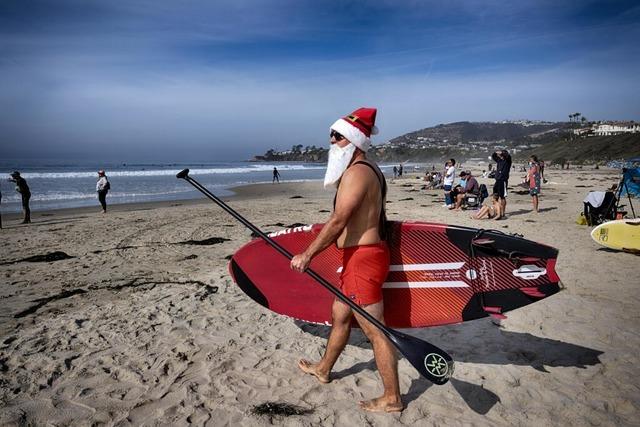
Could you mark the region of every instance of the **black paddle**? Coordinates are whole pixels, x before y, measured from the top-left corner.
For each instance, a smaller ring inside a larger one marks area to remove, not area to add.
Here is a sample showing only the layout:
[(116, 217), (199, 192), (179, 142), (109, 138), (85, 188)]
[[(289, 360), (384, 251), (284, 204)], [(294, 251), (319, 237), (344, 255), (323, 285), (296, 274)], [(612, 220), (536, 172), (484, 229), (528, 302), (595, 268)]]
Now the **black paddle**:
[[(445, 384), (453, 374), (454, 362), (449, 354), (435, 346), (418, 338), (388, 328), (344, 295), (310, 268), (304, 271), (344, 303), (348, 305), (356, 312), (382, 331), (385, 335), (416, 369), (422, 375), (429, 380), (438, 385)], [(230, 207), (195, 180), (189, 176), (189, 169), (185, 169), (176, 175), (179, 178), (184, 179), (265, 241), (269, 245), (291, 261), (293, 255)]]

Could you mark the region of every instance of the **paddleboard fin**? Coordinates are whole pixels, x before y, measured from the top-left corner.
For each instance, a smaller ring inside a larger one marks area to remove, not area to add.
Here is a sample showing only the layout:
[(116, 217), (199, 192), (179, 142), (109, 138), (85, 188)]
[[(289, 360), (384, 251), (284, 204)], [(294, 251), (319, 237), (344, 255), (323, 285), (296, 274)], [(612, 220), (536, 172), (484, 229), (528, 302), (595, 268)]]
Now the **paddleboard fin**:
[(488, 313), (491, 317), (501, 320), (505, 319), (508, 317), (501, 313), (502, 309), (501, 307), (500, 307), (483, 306), (484, 311)]

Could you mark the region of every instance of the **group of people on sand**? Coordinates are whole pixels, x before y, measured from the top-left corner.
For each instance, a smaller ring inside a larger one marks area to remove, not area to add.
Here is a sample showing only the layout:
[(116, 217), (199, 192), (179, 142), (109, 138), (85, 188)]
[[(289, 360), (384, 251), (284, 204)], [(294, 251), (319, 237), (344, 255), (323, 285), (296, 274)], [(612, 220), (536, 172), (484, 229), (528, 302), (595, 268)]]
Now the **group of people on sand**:
[(400, 164), (397, 166), (393, 165), (393, 174), (394, 178), (401, 178), (403, 175), (403, 166), (404, 165)]
[[(510, 173), (513, 167), (511, 155), (505, 150), (497, 150), (490, 157), (495, 163), (493, 191), (486, 201), (471, 218), (478, 219), (489, 219), (502, 220), (506, 219), (506, 211)], [(482, 200), (482, 193), (487, 197), (488, 193), (478, 182), (471, 172), (467, 170), (463, 170), (456, 175), (456, 162), (453, 158), (446, 161), (443, 173), (443, 189), (446, 203), (442, 206), (452, 210), (459, 210), (466, 205), (470, 197), (474, 200)], [(533, 211), (539, 212), (539, 197), (541, 190), (541, 184), (546, 181), (544, 177), (544, 162), (539, 161), (536, 155), (532, 155), (527, 165), (524, 169), (527, 173), (523, 180), (521, 185), (527, 188), (532, 199)], [(458, 184), (454, 185), (455, 178), (459, 178)], [(475, 203), (470, 206), (475, 208)]]
[[(15, 183), (15, 189), (21, 196), (23, 216), (23, 220), (20, 224), (27, 224), (31, 223), (31, 215), (30, 206), (31, 190), (26, 180), (19, 171), (13, 171), (10, 175), (9, 181)], [(97, 172), (98, 178), (96, 185), (96, 190), (99, 202), (102, 208), (102, 213), (106, 213), (107, 209), (106, 198), (107, 194), (110, 189), (110, 183), (108, 180), (104, 170), (100, 170)], [(0, 230), (2, 227), (1, 215), (0, 217)], [(2, 198), (2, 195), (0, 191), (0, 202)]]

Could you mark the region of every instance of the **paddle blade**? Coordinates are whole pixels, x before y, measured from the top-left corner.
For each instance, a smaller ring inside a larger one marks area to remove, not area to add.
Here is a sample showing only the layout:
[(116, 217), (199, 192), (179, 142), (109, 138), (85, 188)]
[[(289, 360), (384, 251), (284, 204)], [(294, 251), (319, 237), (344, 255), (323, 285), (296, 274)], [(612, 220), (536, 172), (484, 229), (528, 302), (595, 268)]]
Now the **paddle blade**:
[(454, 362), (450, 355), (437, 347), (416, 337), (393, 330), (388, 336), (389, 339), (422, 376), (436, 384), (441, 385), (446, 383), (452, 375), (454, 370)]

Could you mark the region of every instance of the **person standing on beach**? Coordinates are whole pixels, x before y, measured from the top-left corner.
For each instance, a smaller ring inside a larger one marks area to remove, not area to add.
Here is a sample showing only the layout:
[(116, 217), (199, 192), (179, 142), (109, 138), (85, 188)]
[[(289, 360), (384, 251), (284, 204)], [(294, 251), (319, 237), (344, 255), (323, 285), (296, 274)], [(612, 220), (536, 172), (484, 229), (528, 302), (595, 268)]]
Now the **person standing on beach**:
[(526, 179), (529, 185), (529, 192), (532, 198), (532, 202), (534, 211), (538, 213), (539, 196), (541, 188), (541, 177), (540, 166), (538, 162), (537, 156), (531, 155), (529, 163), (529, 167)]
[(506, 211), (506, 206), (507, 190), (509, 175), (512, 163), (511, 155), (505, 150), (498, 150), (492, 154), (491, 158), (496, 162), (495, 178), (495, 182), (493, 190), (493, 194), (498, 194), (500, 201), (500, 207), (495, 218), (497, 220), (505, 219)]
[(29, 204), (31, 193), (28, 185), (25, 179), (21, 176), (19, 171), (15, 171), (11, 173), (11, 177), (12, 178), (8, 179), (16, 184), (16, 191), (21, 194), (23, 212), (24, 214), (24, 218), (21, 224), (27, 224), (31, 222), (30, 215), (30, 209)]
[(456, 161), (453, 158), (446, 162), (445, 167), (444, 174), (443, 187), (445, 198), (445, 203), (444, 207), (451, 208), (453, 207), (453, 202), (451, 192), (455, 178), (455, 165)]
[(107, 194), (110, 189), (110, 184), (107, 178), (104, 170), (98, 170), (98, 180), (96, 184), (96, 190), (98, 194), (98, 198), (101, 205), (103, 214), (107, 212), (107, 208), (106, 199)]
[[(377, 166), (366, 158), (366, 152), (370, 145), (370, 135), (378, 133), (375, 124), (377, 110), (373, 108), (361, 108), (331, 125), (329, 159), (324, 181), (325, 188), (337, 188), (333, 212), (318, 236), (303, 253), (294, 256), (291, 261), (291, 269), (302, 273), (308, 268), (313, 258), (330, 245), (336, 244), (342, 255), (341, 292), (384, 324), (382, 286), (389, 270), (390, 254), (385, 237), (386, 216), (384, 210), (386, 191), (384, 176)], [(361, 408), (368, 411), (385, 412), (398, 412), (403, 410), (399, 389), (396, 352), (391, 343), (382, 332), (340, 300), (335, 298), (332, 307), (332, 326), (325, 351), (320, 361), (316, 363), (301, 359), (297, 365), (303, 372), (313, 375), (322, 383), (330, 382), (330, 372), (348, 341), (351, 329), (351, 320), (353, 315), (363, 331), (372, 344), (376, 363), (383, 383), (384, 394), (377, 398), (360, 402)]]
[(272, 183), (276, 183), (275, 182), (279, 183), (280, 174), (276, 167), (274, 165), (273, 172), (273, 176)]

